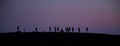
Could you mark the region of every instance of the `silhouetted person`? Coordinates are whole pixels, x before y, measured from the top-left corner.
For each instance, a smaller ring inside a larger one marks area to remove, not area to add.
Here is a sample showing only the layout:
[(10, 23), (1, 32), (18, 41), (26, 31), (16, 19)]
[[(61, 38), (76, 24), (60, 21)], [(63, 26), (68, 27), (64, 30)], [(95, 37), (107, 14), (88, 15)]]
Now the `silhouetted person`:
[(62, 28), (60, 32), (63, 33), (64, 32)]
[(57, 27), (57, 32), (59, 32), (59, 27)]
[(36, 33), (38, 30), (37, 26), (35, 29)]
[(65, 27), (65, 31), (68, 32), (69, 32), (68, 29), (68, 27)]
[(86, 32), (88, 32), (88, 27), (86, 27)]
[(18, 25), (17, 27), (17, 31), (20, 31), (20, 29)]
[(72, 32), (74, 32), (74, 28), (72, 26)]
[(17, 26), (17, 33), (18, 33), (22, 32), (20, 30), (20, 28), (21, 27)]
[(68, 26), (68, 32), (72, 31), (71, 30), (70, 26), (69, 28)]
[(54, 27), (55, 33), (56, 31), (56, 27)]
[(80, 34), (80, 27), (78, 27), (78, 31)]
[(51, 32), (51, 27), (49, 27), (49, 32)]

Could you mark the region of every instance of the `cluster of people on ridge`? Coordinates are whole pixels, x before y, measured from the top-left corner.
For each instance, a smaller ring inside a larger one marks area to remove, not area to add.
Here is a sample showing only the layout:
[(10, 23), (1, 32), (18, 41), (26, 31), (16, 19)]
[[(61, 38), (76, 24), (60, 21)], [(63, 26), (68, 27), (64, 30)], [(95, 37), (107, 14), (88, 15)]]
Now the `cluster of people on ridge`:
[[(49, 27), (49, 32), (74, 32), (75, 31), (74, 27), (65, 27), (65, 29), (64, 29), (57, 27)], [(19, 25), (18, 27), (17, 25), (17, 32), (21, 32), (20, 29)], [(36, 26), (34, 30), (36, 30), (32, 32), (38, 32), (38, 28)], [(79, 33), (81, 32), (81, 28), (79, 26), (77, 29)], [(86, 27), (86, 32), (88, 32), (88, 27)], [(25, 33), (25, 28), (24, 31)]]

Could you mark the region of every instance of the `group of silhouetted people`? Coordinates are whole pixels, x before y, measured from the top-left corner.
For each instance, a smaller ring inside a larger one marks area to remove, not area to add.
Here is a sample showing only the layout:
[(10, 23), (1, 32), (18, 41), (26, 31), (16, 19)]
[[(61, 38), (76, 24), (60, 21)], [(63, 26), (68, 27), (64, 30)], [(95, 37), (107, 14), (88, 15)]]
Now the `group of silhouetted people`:
[[(75, 32), (73, 31), (75, 30), (74, 27), (65, 27), (65, 29), (64, 29), (57, 27), (49, 27), (49, 32)], [(20, 29), (19, 25), (18, 27), (17, 25), (17, 32), (21, 32)], [(79, 26), (77, 29), (79, 33), (81, 32), (81, 28)], [(33, 32), (38, 32), (38, 28), (36, 26), (35, 29)], [(86, 32), (88, 32), (88, 27), (86, 27)], [(54, 31), (51, 30), (54, 29)], [(25, 33), (25, 28), (24, 31)], [(64, 31), (64, 30), (65, 30), (66, 31)]]
[[(75, 32), (73, 31), (75, 30), (74, 27), (65, 27), (65, 31), (61, 28), (57, 27), (49, 27), (49, 32), (52, 32), (52, 29), (54, 29), (54, 32)], [(77, 29), (79, 33), (81, 32), (81, 28), (79, 26), (78, 29)], [(86, 27), (86, 32), (88, 32), (88, 27)]]
[[(17, 25), (17, 32), (21, 32), (20, 29), (19, 25), (18, 27)], [(38, 30), (37, 26), (35, 29), (36, 30), (32, 32), (37, 32)], [(25, 32), (27, 30), (24, 29), (23, 31)]]

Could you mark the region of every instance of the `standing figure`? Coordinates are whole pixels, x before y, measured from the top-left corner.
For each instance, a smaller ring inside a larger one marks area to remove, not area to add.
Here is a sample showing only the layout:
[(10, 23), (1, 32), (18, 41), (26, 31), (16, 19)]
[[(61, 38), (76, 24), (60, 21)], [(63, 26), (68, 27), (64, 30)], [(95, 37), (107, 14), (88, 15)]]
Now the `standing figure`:
[(65, 31), (68, 32), (69, 32), (68, 29), (68, 27), (65, 27)]
[(72, 31), (71, 30), (70, 26), (69, 28), (68, 26), (68, 32)]
[(74, 28), (72, 26), (72, 32), (74, 32)]
[(20, 31), (20, 29), (18, 25), (17, 27), (17, 31)]
[(57, 32), (59, 32), (59, 27), (57, 27)]
[(64, 32), (62, 28), (60, 32), (63, 33), (64, 33)]
[(17, 33), (18, 33), (22, 32), (20, 30), (20, 28), (21, 27), (17, 26)]
[(35, 29), (36, 33), (38, 30), (37, 26)]
[(56, 27), (54, 27), (55, 33), (56, 31)]
[(51, 27), (49, 27), (49, 32), (51, 32)]
[(78, 31), (80, 34), (80, 27), (78, 27)]
[(86, 31), (88, 34), (88, 27), (86, 27)]

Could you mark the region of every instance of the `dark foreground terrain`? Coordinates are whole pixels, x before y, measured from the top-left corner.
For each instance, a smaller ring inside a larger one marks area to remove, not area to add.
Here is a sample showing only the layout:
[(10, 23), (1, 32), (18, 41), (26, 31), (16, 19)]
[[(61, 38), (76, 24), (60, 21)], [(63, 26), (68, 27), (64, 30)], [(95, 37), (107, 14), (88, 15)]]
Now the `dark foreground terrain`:
[(28, 32), (24, 33), (26, 32), (21, 33), (23, 32), (19, 33), (21, 32), (17, 32), (15, 33), (0, 33), (0, 46), (2, 45), (3, 46), (8, 45), (23, 46), (27, 46), (32, 45), (37, 46), (35, 45), (40, 46), (120, 46), (120, 36), (118, 35), (113, 35), (101, 34), (87, 33), (63, 33), (49, 32)]

